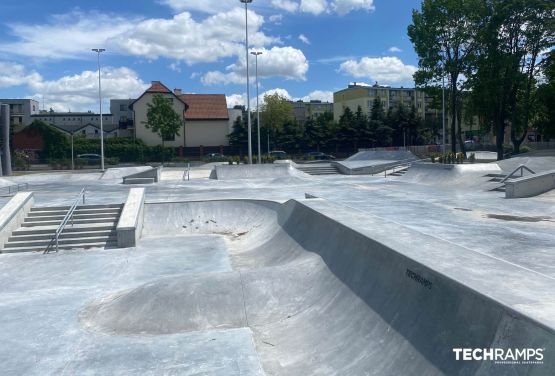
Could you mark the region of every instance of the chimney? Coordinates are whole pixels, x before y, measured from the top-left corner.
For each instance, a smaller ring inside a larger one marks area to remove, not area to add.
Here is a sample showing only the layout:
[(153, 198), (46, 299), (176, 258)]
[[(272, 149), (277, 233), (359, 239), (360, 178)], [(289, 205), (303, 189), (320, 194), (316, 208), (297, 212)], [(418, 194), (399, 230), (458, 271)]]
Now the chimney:
[(174, 93), (177, 97), (178, 96), (182, 95), (182, 89), (178, 88), (176, 88), (174, 89)]

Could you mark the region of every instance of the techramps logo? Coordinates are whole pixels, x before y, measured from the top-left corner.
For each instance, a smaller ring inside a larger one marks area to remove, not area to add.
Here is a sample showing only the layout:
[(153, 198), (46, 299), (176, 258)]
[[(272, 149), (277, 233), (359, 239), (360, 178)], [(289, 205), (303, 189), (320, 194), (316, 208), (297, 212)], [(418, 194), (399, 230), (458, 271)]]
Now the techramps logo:
[(497, 364), (520, 365), (543, 364), (544, 356), (544, 349), (540, 348), (516, 348), (512, 349), (494, 348), (453, 348), (456, 361), (492, 361)]

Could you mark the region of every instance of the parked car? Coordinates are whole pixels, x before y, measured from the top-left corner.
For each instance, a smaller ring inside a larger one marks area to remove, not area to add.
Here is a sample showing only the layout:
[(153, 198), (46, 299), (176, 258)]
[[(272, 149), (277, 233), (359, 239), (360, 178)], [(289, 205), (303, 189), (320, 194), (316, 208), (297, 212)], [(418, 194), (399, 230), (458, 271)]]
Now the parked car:
[(89, 165), (93, 165), (100, 164), (101, 159), (101, 155), (97, 154), (93, 154), (89, 153), (90, 154), (81, 154), (77, 155), (77, 159), (80, 160), (84, 163)]
[(306, 158), (310, 160), (332, 160), (336, 158), (332, 155), (326, 154), (322, 152), (310, 152), (306, 154)]
[(223, 154), (219, 153), (209, 153), (207, 156), (208, 159), (217, 160), (225, 158), (225, 156)]
[(269, 153), (270, 157), (272, 157), (276, 159), (286, 159), (287, 157), (287, 153), (283, 151), (272, 151)]
[(465, 151), (474, 150), (475, 150), (475, 141), (473, 140), (466, 140), (464, 143), (464, 147)]

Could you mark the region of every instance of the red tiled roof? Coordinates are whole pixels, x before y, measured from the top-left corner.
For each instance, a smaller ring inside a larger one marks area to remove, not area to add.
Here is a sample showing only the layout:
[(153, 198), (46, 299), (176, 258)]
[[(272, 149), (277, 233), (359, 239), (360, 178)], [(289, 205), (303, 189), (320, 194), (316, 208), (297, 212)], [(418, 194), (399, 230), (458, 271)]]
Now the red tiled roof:
[(225, 95), (221, 94), (184, 94), (179, 96), (189, 107), (185, 114), (185, 120), (228, 120), (229, 118), (227, 107), (227, 103)]
[(169, 89), (159, 81), (152, 81), (150, 88), (147, 89), (146, 92), (151, 93), (171, 93), (173, 92)]

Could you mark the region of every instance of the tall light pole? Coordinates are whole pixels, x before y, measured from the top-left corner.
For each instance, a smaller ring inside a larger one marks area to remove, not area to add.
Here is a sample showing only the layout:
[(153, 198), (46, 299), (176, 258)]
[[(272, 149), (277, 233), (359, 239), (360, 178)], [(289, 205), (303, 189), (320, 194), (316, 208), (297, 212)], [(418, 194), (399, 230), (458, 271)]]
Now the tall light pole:
[(446, 128), (445, 121), (445, 96), (444, 85), (445, 87), (444, 78), (444, 72), (442, 72), (442, 119), (443, 133), (442, 154), (445, 154), (446, 150), (446, 131), (445, 126)]
[(250, 53), (255, 56), (256, 86), (256, 92), (257, 122), (257, 131), (258, 153), (258, 163), (261, 164), (261, 150), (260, 129), (260, 123), (259, 100), (259, 96), (258, 73), (258, 56), (262, 54), (262, 52), (258, 51), (254, 51)]
[(102, 107), (101, 84), (101, 80), (100, 57), (100, 53), (101, 53), (107, 50), (101, 48), (99, 49), (92, 49), (92, 51), (97, 53), (98, 69), (98, 73), (99, 101), (100, 123), (100, 130), (101, 152), (101, 171), (105, 171), (104, 164), (104, 137), (103, 126)]
[(247, 5), (253, 1), (251, 0), (240, 0), (240, 2), (245, 4), (245, 24), (246, 46), (245, 44), (246, 50), (246, 65), (247, 87), (247, 110), (248, 132), (248, 163), (252, 165), (252, 137), (251, 133), (252, 131), (250, 111), (250, 101), (249, 78), (249, 54), (248, 47), (249, 49), (248, 36), (248, 20)]

